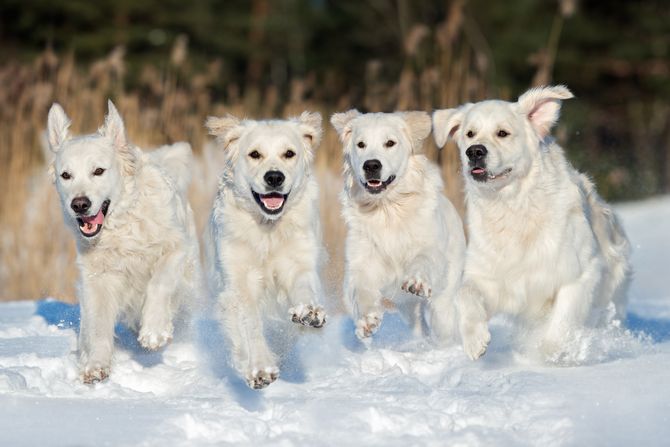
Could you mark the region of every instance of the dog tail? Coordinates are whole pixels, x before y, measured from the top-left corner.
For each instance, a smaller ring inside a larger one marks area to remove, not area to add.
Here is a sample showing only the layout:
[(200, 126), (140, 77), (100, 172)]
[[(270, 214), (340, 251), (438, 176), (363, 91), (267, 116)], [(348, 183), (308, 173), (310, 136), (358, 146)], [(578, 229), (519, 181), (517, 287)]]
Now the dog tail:
[(598, 195), (592, 182), (585, 176), (581, 174), (581, 183), (590, 208), (590, 218), (596, 238), (607, 263), (607, 278), (603, 292), (603, 298), (614, 302), (617, 318), (623, 320), (626, 314), (627, 291), (632, 275), (632, 269), (630, 263), (631, 246), (622, 225), (612, 207), (608, 204)]
[(183, 142), (179, 142), (171, 145), (165, 146), (151, 152), (150, 155), (154, 163), (164, 169), (175, 188), (181, 194), (186, 194), (191, 180), (193, 159), (192, 150), (190, 144)]

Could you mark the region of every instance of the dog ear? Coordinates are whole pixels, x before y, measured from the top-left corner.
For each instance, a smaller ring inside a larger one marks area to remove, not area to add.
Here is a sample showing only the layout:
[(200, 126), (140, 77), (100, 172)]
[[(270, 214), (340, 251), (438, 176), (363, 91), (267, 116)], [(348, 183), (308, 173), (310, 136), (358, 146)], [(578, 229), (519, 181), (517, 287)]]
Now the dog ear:
[(441, 149), (449, 139), (453, 138), (455, 133), (457, 132), (461, 125), (464, 114), (463, 106), (457, 108), (436, 110), (432, 116), (433, 131), (436, 144)]
[(412, 111), (408, 112), (400, 112), (400, 114), (406, 123), (409, 129), (413, 151), (418, 151), (421, 149), (423, 141), (427, 138), (431, 130), (431, 119), (427, 112), (420, 111)]
[(330, 121), (333, 126), (337, 132), (340, 139), (342, 143), (347, 143), (351, 135), (352, 130), (350, 124), (352, 120), (360, 115), (359, 111), (355, 109), (348, 110), (350, 111), (340, 113), (336, 113), (332, 115)]
[(125, 175), (132, 176), (135, 170), (137, 162), (137, 158), (136, 149), (132, 147), (127, 138), (124, 122), (112, 101), (108, 99), (108, 113), (105, 120), (105, 123), (101, 130), (102, 135), (110, 138), (115, 149), (122, 162), (122, 170)]
[(320, 113), (304, 111), (298, 118), (291, 119), (298, 123), (303, 138), (306, 142), (309, 148), (313, 150), (317, 148), (321, 142), (322, 132), (322, 118)]
[(531, 124), (538, 134), (542, 138), (548, 135), (551, 129), (558, 120), (560, 114), (561, 100), (573, 98), (574, 96), (567, 87), (560, 85), (558, 86), (549, 86), (534, 88), (529, 90), (520, 96), (517, 102), (520, 111), (527, 117)]
[(127, 148), (128, 144), (124, 123), (117, 109), (111, 100), (108, 100), (108, 112), (103, 129), (103, 134), (111, 139), (114, 146), (118, 149), (123, 150)]
[(69, 133), (68, 129), (71, 123), (64, 110), (58, 103), (54, 103), (51, 107), (48, 113), (47, 126), (47, 138), (50, 150), (54, 153), (58, 151), (62, 143), (66, 141), (69, 137)]
[(240, 119), (230, 114), (227, 114), (223, 117), (219, 117), (209, 116), (205, 122), (205, 126), (208, 130), (210, 135), (215, 136), (217, 140), (223, 145), (223, 149), (227, 149), (230, 145), (241, 137), (242, 131), (242, 127)]

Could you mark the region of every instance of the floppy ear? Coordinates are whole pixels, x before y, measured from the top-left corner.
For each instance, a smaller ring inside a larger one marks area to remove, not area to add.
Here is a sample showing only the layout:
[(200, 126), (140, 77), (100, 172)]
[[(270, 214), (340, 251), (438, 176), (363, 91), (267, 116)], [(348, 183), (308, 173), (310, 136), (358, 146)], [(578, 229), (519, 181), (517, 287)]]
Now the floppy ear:
[(322, 132), (322, 118), (320, 114), (321, 113), (304, 111), (298, 118), (294, 118), (292, 119), (298, 123), (303, 138), (308, 146), (313, 150), (317, 148), (321, 142)]
[(350, 111), (340, 113), (336, 113), (332, 115), (330, 121), (333, 126), (337, 132), (340, 139), (342, 143), (347, 143), (351, 135), (352, 130), (350, 124), (352, 120), (360, 115), (359, 111), (355, 109), (348, 110)]
[(573, 98), (573, 94), (564, 85), (533, 88), (529, 90), (519, 97), (517, 102), (520, 112), (526, 116), (540, 137), (544, 137), (548, 135), (551, 129), (558, 120), (561, 106), (561, 100)]
[(69, 134), (68, 129), (71, 123), (64, 110), (58, 103), (54, 103), (51, 107), (48, 113), (47, 126), (47, 138), (49, 147), (54, 153), (58, 151), (62, 143), (69, 138)]
[(108, 112), (103, 129), (103, 134), (111, 139), (116, 149), (123, 150), (127, 148), (128, 144), (124, 123), (118, 111), (110, 99), (108, 101)]
[(400, 114), (408, 126), (413, 150), (417, 151), (421, 149), (423, 141), (430, 134), (431, 128), (431, 119), (427, 112), (419, 111), (411, 111), (409, 112), (401, 112)]
[(206, 119), (205, 126), (209, 130), (209, 134), (215, 136), (218, 142), (222, 143), (223, 149), (227, 149), (230, 145), (241, 137), (242, 131), (241, 121), (236, 117), (227, 113), (224, 117), (217, 117), (211, 116)]
[(455, 133), (457, 132), (461, 125), (464, 114), (463, 106), (457, 108), (436, 110), (432, 116), (433, 131), (436, 144), (441, 149), (449, 139), (453, 138)]

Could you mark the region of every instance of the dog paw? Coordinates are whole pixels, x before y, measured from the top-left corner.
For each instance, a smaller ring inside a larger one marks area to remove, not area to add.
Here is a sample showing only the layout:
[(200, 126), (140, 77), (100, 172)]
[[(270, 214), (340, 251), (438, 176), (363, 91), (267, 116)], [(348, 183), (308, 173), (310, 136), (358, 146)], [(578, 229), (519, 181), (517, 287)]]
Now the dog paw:
[(355, 332), (357, 337), (360, 339), (368, 338), (376, 332), (381, 324), (382, 319), (381, 315), (375, 313), (371, 313), (359, 319), (356, 323), (356, 328)]
[(81, 379), (84, 384), (92, 384), (104, 381), (109, 377), (110, 371), (110, 367), (105, 367), (98, 365), (93, 366), (86, 366), (81, 372)]
[(491, 335), (485, 322), (481, 322), (463, 329), (462, 332), (462, 338), (464, 350), (471, 360), (476, 360), (485, 354), (489, 343), (491, 339)]
[(148, 350), (155, 351), (165, 346), (170, 343), (173, 337), (173, 332), (171, 328), (157, 331), (150, 330), (143, 327), (140, 331), (137, 339), (141, 346)]
[(416, 276), (406, 280), (402, 284), (401, 289), (405, 292), (421, 297), (426, 298), (430, 298), (432, 294), (432, 289), (420, 276)]
[(279, 376), (279, 368), (272, 366), (259, 369), (254, 368), (250, 373), (246, 375), (246, 380), (249, 387), (256, 390), (261, 389), (266, 387), (275, 381)]
[(291, 316), (291, 321), (298, 324), (315, 328), (320, 328), (324, 326), (326, 322), (326, 315), (324, 309), (319, 306), (301, 304), (289, 309), (289, 313)]
[(540, 342), (539, 349), (544, 361), (557, 364), (569, 364), (573, 361), (569, 347), (568, 339), (558, 337), (546, 337)]

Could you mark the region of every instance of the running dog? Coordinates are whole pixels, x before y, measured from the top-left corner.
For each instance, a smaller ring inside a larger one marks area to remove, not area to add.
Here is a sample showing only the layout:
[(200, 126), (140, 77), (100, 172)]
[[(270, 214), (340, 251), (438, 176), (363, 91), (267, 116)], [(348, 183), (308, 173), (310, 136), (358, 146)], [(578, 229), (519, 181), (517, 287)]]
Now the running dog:
[(109, 376), (113, 353), (115, 325), (120, 318), (138, 332), (138, 341), (146, 349), (155, 350), (165, 346), (173, 337), (173, 323), (181, 306), (188, 307), (199, 287), (199, 251), (193, 215), (186, 198), (192, 159), (191, 147), (186, 143), (178, 143), (145, 153), (128, 141), (123, 121), (114, 105), (109, 101), (106, 121), (96, 134), (72, 137), (67, 129), (71, 123), (60, 104), (53, 104), (48, 115), (47, 131), (49, 145), (55, 156), (50, 168), (59, 195), (65, 222), (75, 235), (77, 250), (77, 262), (80, 272), (78, 292), (81, 308), (81, 323), (79, 342), (82, 381), (86, 383), (100, 382)]
[(484, 354), (490, 341), (487, 320), (499, 312), (516, 315), (538, 334), (536, 343), (545, 359), (560, 361), (565, 357), (569, 342), (582, 328), (625, 317), (626, 294), (630, 273), (630, 248), (628, 240), (611, 207), (599, 197), (592, 182), (574, 169), (566, 159), (563, 150), (550, 136), (550, 130), (558, 120), (562, 100), (573, 98), (572, 93), (562, 85), (531, 89), (519, 97), (517, 102), (491, 100), (434, 112), (433, 119), (435, 139), (440, 148), (452, 137), (459, 147), (465, 184), (469, 241), (462, 287), (457, 298), (460, 330), (465, 352), (474, 360)]
[[(321, 140), (321, 115), (305, 112), (298, 118), (265, 121), (241, 120), (231, 115), (207, 118), (206, 126), (224, 151), (225, 165), (209, 222), (207, 258), (211, 292), (219, 303), (223, 330), (230, 342), (233, 366), (253, 389), (264, 388), (276, 380), (279, 374), (278, 362), (282, 348), (286, 349), (297, 334), (296, 328), (322, 328), (327, 318), (320, 304), (323, 295), (319, 273), (323, 254), (318, 203), (318, 187), (311, 168), (315, 151)], [(265, 334), (275, 322), (279, 324), (277, 349), (273, 353)]]
[(405, 314), (411, 326), (421, 333), (426, 323), (439, 338), (453, 336), (455, 321), (453, 300), (460, 283), (465, 253), (465, 240), (461, 219), (450, 201), (445, 197), (439, 169), (422, 154), (422, 146), (431, 129), (430, 116), (424, 112), (371, 113), (364, 114), (352, 110), (332, 115), (331, 122), (338, 133), (344, 149), (344, 188), (341, 198), (347, 229), (345, 252), (345, 300), (355, 320), (355, 334), (363, 340), (375, 333), (382, 322), (385, 302), (389, 301), (400, 308), (405, 307)]

